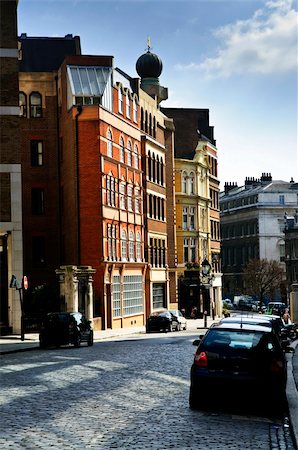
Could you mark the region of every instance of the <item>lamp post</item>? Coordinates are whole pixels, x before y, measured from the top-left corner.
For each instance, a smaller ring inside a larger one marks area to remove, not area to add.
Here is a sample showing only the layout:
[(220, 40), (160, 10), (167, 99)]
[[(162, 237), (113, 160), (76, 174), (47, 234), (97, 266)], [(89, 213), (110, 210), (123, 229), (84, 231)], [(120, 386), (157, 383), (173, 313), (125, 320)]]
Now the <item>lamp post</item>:
[[(206, 281), (204, 282), (209, 284), (213, 277), (212, 273), (211, 275), (211, 270), (212, 268), (210, 264), (206, 258), (205, 258), (202, 263), (201, 265), (202, 269), (201, 268), (202, 276), (202, 281)], [(208, 310), (207, 312), (205, 301), (204, 303), (204, 311), (203, 316), (204, 314), (204, 328), (207, 328), (207, 320)]]

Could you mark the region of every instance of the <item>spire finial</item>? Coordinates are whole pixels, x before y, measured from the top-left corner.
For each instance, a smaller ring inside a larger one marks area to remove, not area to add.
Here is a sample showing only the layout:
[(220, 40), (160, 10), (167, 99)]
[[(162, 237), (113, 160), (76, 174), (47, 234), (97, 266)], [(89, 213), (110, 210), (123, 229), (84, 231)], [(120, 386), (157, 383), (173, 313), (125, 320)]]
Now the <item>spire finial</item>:
[(151, 43), (150, 36), (148, 36), (147, 41), (147, 51), (149, 52), (151, 48)]

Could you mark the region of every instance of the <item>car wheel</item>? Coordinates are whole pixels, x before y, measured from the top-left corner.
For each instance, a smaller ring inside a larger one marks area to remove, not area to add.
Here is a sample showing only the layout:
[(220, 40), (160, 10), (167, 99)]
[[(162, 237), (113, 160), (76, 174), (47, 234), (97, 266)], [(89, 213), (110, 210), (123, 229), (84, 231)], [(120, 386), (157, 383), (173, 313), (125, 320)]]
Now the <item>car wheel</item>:
[(74, 343), (74, 346), (77, 348), (79, 348), (81, 343), (80, 335), (78, 334)]
[(45, 349), (47, 347), (46, 343), (43, 338), (40, 338), (39, 345), (39, 346), (41, 349)]
[(196, 394), (196, 393), (193, 388), (190, 388), (189, 401), (189, 405), (190, 409), (198, 409), (199, 405), (198, 398)]
[(90, 334), (88, 340), (88, 346), (93, 346), (94, 339), (93, 336), (93, 332), (90, 332)]
[(178, 323), (176, 329), (177, 331), (181, 331), (181, 325), (182, 324)]
[(187, 330), (187, 324), (185, 322), (184, 329), (185, 330)]
[(173, 332), (173, 327), (172, 322), (169, 326), (168, 330), (169, 332)]

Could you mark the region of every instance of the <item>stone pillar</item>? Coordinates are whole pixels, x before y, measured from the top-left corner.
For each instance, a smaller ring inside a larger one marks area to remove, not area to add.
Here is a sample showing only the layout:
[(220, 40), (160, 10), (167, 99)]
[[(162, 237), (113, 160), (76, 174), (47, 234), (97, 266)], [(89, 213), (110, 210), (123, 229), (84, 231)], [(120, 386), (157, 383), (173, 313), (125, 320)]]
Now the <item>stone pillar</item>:
[(56, 270), (56, 274), (59, 276), (60, 288), (61, 309), (68, 312), (77, 311), (79, 310), (79, 284), (84, 282), (86, 285), (85, 297), (84, 301), (86, 316), (89, 320), (93, 320), (93, 281), (92, 274), (97, 272), (89, 266), (77, 266), (69, 265), (67, 266), (62, 266)]
[(297, 324), (298, 322), (298, 283), (293, 283), (291, 287), (290, 298), (290, 309), (292, 323), (293, 322)]

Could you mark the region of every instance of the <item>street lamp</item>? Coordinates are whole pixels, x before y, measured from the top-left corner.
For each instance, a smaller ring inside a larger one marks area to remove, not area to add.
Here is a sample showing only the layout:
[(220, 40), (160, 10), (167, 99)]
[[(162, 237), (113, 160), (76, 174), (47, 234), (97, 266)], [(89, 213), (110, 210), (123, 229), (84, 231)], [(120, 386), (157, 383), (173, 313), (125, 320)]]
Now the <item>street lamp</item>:
[[(211, 273), (212, 268), (210, 264), (206, 258), (202, 261), (201, 268), (202, 266), (202, 278), (205, 283), (209, 284), (213, 277), (213, 276)], [(204, 305), (204, 328), (207, 328), (207, 314), (206, 305)]]

